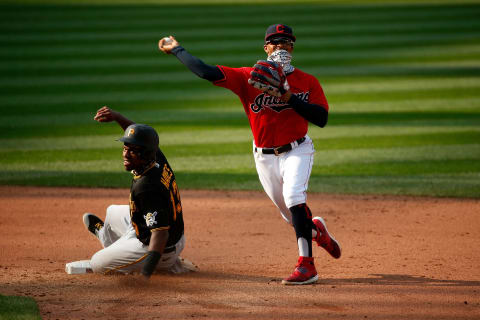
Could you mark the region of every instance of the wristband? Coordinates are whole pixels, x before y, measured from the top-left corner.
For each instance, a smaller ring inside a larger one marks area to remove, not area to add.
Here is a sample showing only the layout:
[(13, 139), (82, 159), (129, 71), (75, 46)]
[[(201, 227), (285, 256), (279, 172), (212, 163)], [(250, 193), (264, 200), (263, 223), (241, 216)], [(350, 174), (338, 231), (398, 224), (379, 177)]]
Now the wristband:
[(142, 271), (141, 270), (142, 275), (147, 276), (145, 277), (150, 277), (153, 272), (154, 271), (161, 256), (160, 252), (154, 251), (149, 251), (146, 257), (144, 265)]

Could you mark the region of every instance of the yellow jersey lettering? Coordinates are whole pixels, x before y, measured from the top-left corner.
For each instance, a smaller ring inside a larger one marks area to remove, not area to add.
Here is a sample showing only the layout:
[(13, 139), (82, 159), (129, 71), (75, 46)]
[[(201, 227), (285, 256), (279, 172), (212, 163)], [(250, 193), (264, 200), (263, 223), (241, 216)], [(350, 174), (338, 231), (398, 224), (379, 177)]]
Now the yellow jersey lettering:
[(166, 164), (165, 163), (162, 174), (161, 181), (165, 186), (168, 190), (170, 185), (170, 184), (173, 174), (173, 172), (168, 168)]
[(172, 194), (172, 190), (170, 193), (172, 206), (173, 212), (173, 220), (176, 221), (176, 212), (177, 214), (176, 207), (174, 197), (173, 192)]

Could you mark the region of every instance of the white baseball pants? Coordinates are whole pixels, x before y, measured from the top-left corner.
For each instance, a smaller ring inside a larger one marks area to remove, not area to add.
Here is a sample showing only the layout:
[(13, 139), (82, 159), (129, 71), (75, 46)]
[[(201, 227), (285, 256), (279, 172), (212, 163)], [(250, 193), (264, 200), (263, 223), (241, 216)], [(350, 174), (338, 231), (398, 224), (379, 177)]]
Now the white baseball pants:
[[(148, 251), (148, 247), (138, 240), (130, 218), (130, 209), (128, 205), (110, 205), (106, 211), (106, 217), (103, 228), (99, 231), (99, 240), (104, 248), (93, 255), (90, 262), (93, 271), (97, 273), (105, 273), (105, 274), (117, 272), (124, 273), (139, 273), (143, 267), (144, 260)], [(185, 271), (179, 256), (185, 245), (185, 237), (184, 236), (175, 244), (175, 249), (167, 253), (163, 253), (159, 262), (156, 268), (157, 271), (166, 271), (174, 273), (180, 273)]]
[(310, 137), (305, 136), (305, 141), (299, 145), (296, 141), (292, 143), (292, 150), (278, 155), (272, 154), (263, 154), (260, 150), (255, 152), (255, 145), (253, 145), (253, 150), (256, 167), (260, 182), (268, 196), (279, 209), (283, 218), (292, 225), (292, 216), (289, 208), (302, 203), (306, 203), (308, 184), (313, 164), (314, 148), (313, 143)]

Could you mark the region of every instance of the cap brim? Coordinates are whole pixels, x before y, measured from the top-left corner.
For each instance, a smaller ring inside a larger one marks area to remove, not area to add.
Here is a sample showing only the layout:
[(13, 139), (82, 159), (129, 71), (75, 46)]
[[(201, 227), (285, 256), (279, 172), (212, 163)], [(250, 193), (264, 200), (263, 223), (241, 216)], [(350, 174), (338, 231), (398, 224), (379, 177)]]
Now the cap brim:
[(139, 145), (133, 138), (127, 137), (122, 137), (116, 140), (121, 142), (130, 144)]
[(265, 41), (267, 41), (271, 39), (272, 38), (276, 37), (283, 38), (287, 38), (293, 41), (294, 42), (296, 41), (296, 37), (295, 36), (283, 33), (272, 33), (274, 34), (269, 34), (269, 35), (265, 37)]

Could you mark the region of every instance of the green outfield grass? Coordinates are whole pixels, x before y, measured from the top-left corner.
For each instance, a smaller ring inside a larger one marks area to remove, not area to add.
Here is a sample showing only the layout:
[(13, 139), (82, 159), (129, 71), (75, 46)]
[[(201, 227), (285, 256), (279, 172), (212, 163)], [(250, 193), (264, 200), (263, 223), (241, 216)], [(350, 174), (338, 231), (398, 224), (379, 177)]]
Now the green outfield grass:
[(330, 104), (330, 120), (325, 128), (310, 127), (309, 134), (315, 142), (316, 154), (309, 190), (318, 192), (480, 197), (480, 19), (480, 2), (474, 1), (346, 1), (339, 3), (329, 1), (283, 2), (274, 6), (265, 1), (242, 1), (241, 5), (219, 4), (214, 1), (158, 1), (154, 4), (138, 4), (126, 1), (108, 1), (108, 5), (94, 5), (95, 1), (70, 1), (66, 4), (34, 0), (0, 4), (0, 166), (0, 184), (11, 185), (129, 187), (131, 174), (123, 172), (120, 143), (115, 141), (122, 133), (116, 124), (99, 124), (92, 120), (96, 110), (103, 105), (108, 105), (136, 121), (150, 124), (158, 130), (162, 147), (176, 173), (180, 188), (243, 189), (261, 189), (251, 155), (252, 137), (241, 103), (233, 93), (197, 78), (173, 57), (159, 52), (155, 45), (161, 37), (172, 34), (192, 53), (208, 63), (247, 67), (264, 56), (262, 39), (267, 25), (279, 22), (291, 25), (297, 36), (293, 64), (314, 75), (320, 80)]
[(0, 294), (0, 319), (11, 320), (41, 320), (39, 312), (38, 307), (34, 299), (26, 297), (5, 296)]

